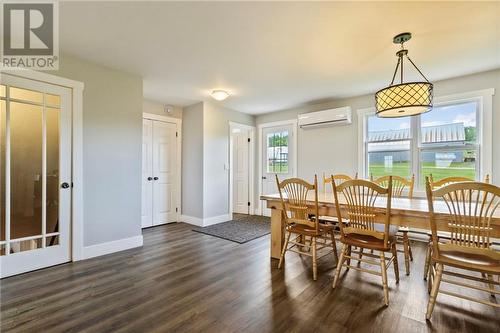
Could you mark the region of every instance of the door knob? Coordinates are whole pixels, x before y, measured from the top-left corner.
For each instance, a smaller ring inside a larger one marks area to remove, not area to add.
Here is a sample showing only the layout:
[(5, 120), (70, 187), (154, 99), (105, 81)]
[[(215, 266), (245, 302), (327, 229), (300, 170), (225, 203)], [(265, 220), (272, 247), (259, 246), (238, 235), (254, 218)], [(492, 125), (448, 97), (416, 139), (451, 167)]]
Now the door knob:
[(154, 179), (152, 177), (148, 177), (147, 180), (150, 181)]
[(69, 188), (70, 187), (68, 183), (67, 182), (63, 182), (61, 185), (62, 188), (65, 189)]
[(157, 177), (152, 178), (155, 180), (156, 180), (160, 179)]
[(265, 180), (267, 179), (267, 177), (263, 176), (262, 175), (262, 179)]

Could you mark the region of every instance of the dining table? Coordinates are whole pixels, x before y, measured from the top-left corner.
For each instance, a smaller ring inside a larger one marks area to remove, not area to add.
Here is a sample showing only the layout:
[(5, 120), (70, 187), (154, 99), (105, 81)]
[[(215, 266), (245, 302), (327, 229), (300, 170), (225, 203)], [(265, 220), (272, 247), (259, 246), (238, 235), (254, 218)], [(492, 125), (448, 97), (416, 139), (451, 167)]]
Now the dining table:
[[(417, 198), (393, 197), (391, 201), (391, 212), (390, 225), (405, 226), (413, 229), (426, 230), (430, 230), (429, 211), (428, 202), (426, 198)], [(284, 224), (283, 207), (279, 193), (274, 194), (261, 195), (260, 199), (266, 202), (266, 206), (271, 210), (271, 218), (270, 257), (273, 259), (279, 259), (284, 242)], [(444, 201), (434, 200), (434, 209), (437, 231), (447, 232), (451, 231), (449, 225), (450, 218), (449, 209)], [(326, 216), (337, 217), (336, 207), (334, 197), (332, 193), (324, 192), (318, 192), (318, 198), (319, 216)], [(387, 197), (380, 197), (376, 199), (374, 205), (375, 214), (380, 223), (384, 223), (385, 212), (387, 207)], [(490, 237), (496, 239), (500, 239), (500, 209), (497, 209), (490, 221)], [(314, 214), (314, 192), (310, 191), (307, 195), (306, 201), (311, 214)], [(346, 218), (346, 200), (342, 195), (338, 195), (339, 204), (342, 218)], [(286, 203), (286, 197), (284, 199)]]

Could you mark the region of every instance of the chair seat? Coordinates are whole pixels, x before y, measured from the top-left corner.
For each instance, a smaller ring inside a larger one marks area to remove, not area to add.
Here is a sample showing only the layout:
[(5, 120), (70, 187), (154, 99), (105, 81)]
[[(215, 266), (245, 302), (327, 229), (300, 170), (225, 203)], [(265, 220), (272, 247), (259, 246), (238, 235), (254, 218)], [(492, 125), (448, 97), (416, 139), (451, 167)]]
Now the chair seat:
[(403, 226), (399, 226), (398, 229), (399, 232), (409, 232), (409, 227)]
[(300, 224), (292, 224), (287, 226), (287, 231), (293, 233), (309, 236), (319, 236), (326, 233), (331, 231), (336, 226), (332, 225), (329, 225), (319, 224), (319, 232), (317, 232), (315, 228), (306, 225)]
[[(386, 247), (384, 244), (384, 240), (377, 238), (373, 236), (369, 235), (354, 233), (347, 234), (341, 237), (341, 242), (349, 245), (364, 248), (376, 250), (386, 251), (390, 250), (392, 244), (396, 242), (396, 235), (398, 231), (398, 226), (389, 225), (389, 234), (388, 243)], [(375, 224), (375, 230), (380, 232), (384, 232), (384, 225), (380, 224)]]
[(493, 274), (500, 274), (500, 253), (487, 249), (472, 252), (449, 249), (443, 250), (439, 249), (439, 255), (433, 254), (433, 260), (444, 264), (464, 269), (471, 269), (483, 272), (490, 272)]

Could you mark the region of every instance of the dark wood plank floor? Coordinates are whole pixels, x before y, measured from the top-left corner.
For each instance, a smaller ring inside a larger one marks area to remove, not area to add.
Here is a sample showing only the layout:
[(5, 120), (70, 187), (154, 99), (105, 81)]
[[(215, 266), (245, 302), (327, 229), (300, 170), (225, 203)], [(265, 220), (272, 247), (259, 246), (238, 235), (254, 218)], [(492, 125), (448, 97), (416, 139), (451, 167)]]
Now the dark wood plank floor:
[[(399, 285), (395, 285), (393, 271), (389, 271), (390, 307), (384, 307), (380, 278), (351, 270), (342, 280), (340, 288), (332, 290), (333, 258), (328, 255), (320, 260), (318, 281), (312, 281), (309, 258), (300, 258), (296, 253), (290, 253), (284, 270), (276, 270), (276, 262), (269, 262), (269, 235), (242, 245), (191, 231), (190, 225), (179, 223), (144, 230), (144, 247), (80, 262), (67, 264), (1, 280), (1, 332), (333, 332), (361, 331), (414, 332), (432, 331), (445, 332), (500, 332), (500, 310), (440, 294), (431, 322), (425, 322), (425, 313), (428, 297), (422, 275), (425, 248), (423, 244), (414, 243), (415, 259), (410, 277), (402, 275)], [(403, 256), (400, 255), (400, 270), (404, 272)]]

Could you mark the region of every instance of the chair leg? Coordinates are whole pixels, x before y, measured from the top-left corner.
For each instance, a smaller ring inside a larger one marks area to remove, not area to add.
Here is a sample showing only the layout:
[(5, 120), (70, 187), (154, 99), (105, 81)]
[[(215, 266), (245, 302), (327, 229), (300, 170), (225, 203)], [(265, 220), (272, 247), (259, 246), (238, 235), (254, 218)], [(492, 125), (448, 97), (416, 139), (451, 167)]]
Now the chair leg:
[(279, 262), (278, 267), (278, 269), (281, 269), (285, 253), (286, 253), (287, 248), (291, 234), (292, 233), (288, 233), (287, 238), (286, 237), (285, 243), (283, 247)]
[(405, 232), (403, 232), (403, 246), (405, 262), (406, 275), (410, 275), (410, 255), (408, 234), (405, 230)]
[(423, 276), (424, 274), (424, 279), (425, 281), (428, 277), (430, 261), (431, 261), (432, 248), (432, 244), (430, 241), (427, 248), (427, 250), (425, 262), (424, 271)]
[(408, 237), (408, 247), (410, 259), (410, 261), (413, 261), (413, 257), (411, 243)]
[(380, 251), (380, 262), (382, 278), (384, 297), (384, 302), (387, 307), (389, 304), (388, 284), (387, 279), (387, 269), (385, 259), (385, 255), (383, 251)]
[(316, 237), (311, 237), (312, 247), (312, 258), (313, 264), (312, 262), (313, 270), (313, 280), (316, 281), (317, 279), (317, 258), (316, 241)]
[(396, 279), (396, 282), (398, 285), (399, 281), (399, 268), (398, 263), (397, 252), (396, 243), (394, 243), (392, 247), (392, 254), (394, 257), (393, 265), (394, 267), (394, 271)]
[[(364, 248), (360, 248), (359, 251), (359, 259), (362, 259)], [(357, 266), (359, 267), (361, 264), (361, 260), (358, 260)]]
[(443, 266), (441, 263), (437, 263), (436, 266), (436, 275), (432, 284), (432, 288), (429, 301), (428, 304), (426, 316), (426, 320), (430, 320), (434, 307), (439, 289), (440, 284), (443, 271)]
[[(351, 248), (353, 248), (349, 245), (347, 249), (347, 254), (350, 258), (351, 257)], [(347, 259), (347, 265), (350, 266), (351, 260), (352, 259), (348, 258)], [(349, 267), (347, 267), (346, 270), (349, 270)]]
[(491, 282), (487, 283), (489, 289), (492, 291), (490, 295), (493, 297), (495, 297), (495, 293), (493, 292), (495, 289), (494, 284), (490, 283), (494, 281), (493, 279), (493, 275), (489, 274), (482, 273), (482, 277), (484, 278), (488, 278), (486, 279)]
[(338, 262), (332, 287), (335, 288), (337, 284), (339, 278), (343, 263), (345, 259), (345, 255), (347, 250), (347, 245), (343, 245), (341, 252), (341, 254)]
[(331, 236), (332, 246), (335, 258), (335, 262), (338, 263), (339, 257), (338, 259), (338, 254), (336, 244), (335, 235), (333, 230), (331, 233)]

